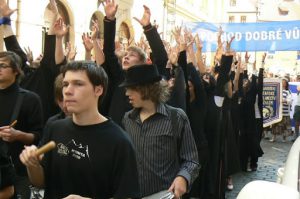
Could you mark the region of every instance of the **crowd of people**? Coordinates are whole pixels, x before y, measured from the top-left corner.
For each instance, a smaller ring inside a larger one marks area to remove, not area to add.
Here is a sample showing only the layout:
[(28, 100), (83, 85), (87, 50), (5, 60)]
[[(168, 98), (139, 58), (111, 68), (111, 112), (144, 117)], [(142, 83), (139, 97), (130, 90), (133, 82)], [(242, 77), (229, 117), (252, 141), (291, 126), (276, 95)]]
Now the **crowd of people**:
[[(222, 30), (218, 33), (218, 47), (212, 67), (206, 67), (200, 38), (187, 30), (177, 26), (173, 32), (177, 46), (171, 46), (169, 42), (162, 40), (156, 26), (151, 24), (151, 10), (145, 5), (143, 17), (134, 19), (143, 27), (145, 36), (137, 43), (125, 46), (115, 41), (116, 33), (116, 15), (118, 7), (114, 0), (106, 0), (104, 4), (104, 40), (100, 42), (98, 22), (94, 22), (91, 35), (83, 34), (82, 39), (86, 52), (85, 61), (75, 61), (75, 53), (70, 50), (65, 54), (63, 42), (68, 29), (59, 15), (55, 0), (50, 0), (51, 20), (50, 28), (46, 34), (43, 54), (34, 60), (30, 49), (22, 50), (12, 29), (10, 17), (15, 11), (8, 7), (5, 0), (0, 0), (1, 24), (7, 51), (0, 52), (0, 111), (0, 198), (30, 198), (30, 185), (44, 190), (44, 198), (64, 198), (68, 199), (91, 198), (142, 198), (166, 191), (177, 198), (225, 199), (225, 191), (233, 189), (232, 175), (240, 171), (256, 171), (258, 160), (263, 154), (260, 144), (263, 134), (262, 97), (265, 54), (263, 55), (259, 70), (253, 62), (252, 74), (248, 74), (249, 58), (247, 52), (243, 62), (239, 53), (234, 52), (230, 47), (233, 38), (224, 44), (221, 40)], [(55, 141), (56, 149), (37, 157), (36, 149), (50, 141)]]

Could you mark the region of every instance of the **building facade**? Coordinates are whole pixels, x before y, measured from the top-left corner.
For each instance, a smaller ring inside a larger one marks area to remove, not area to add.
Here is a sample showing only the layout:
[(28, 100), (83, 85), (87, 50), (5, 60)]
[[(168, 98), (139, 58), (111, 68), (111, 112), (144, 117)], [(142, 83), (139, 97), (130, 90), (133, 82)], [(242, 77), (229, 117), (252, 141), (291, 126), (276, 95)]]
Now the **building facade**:
[[(300, 20), (300, 0), (227, 0), (225, 5), (227, 22), (232, 23), (262, 22), (271, 21), (283, 21)], [(279, 52), (268, 52), (267, 61), (266, 67), (272, 72), (281, 75), (287, 73), (291, 73), (289, 74), (300, 72), (299, 64), (299, 60), (297, 60), (297, 51), (283, 51)], [(250, 52), (250, 62), (259, 61), (261, 57), (263, 52)]]
[[(158, 23), (158, 29), (164, 39), (170, 39), (170, 30), (177, 25), (183, 25), (187, 22), (192, 21), (205, 21), (218, 22), (222, 20), (223, 16), (223, 0), (169, 0), (141, 0), (137, 1), (131, 0), (118, 0), (117, 3), (119, 5), (117, 15), (117, 36), (116, 40), (134, 42), (138, 40), (143, 33), (142, 27), (132, 17), (140, 18), (143, 14), (143, 5), (147, 5), (151, 10), (151, 17), (152, 23)], [(43, 48), (43, 34), (47, 29), (49, 25), (48, 15), (49, 11), (47, 8), (49, 0), (8, 0), (10, 8), (18, 8), (18, 11), (12, 15), (13, 27), (21, 46), (31, 48), (35, 57), (41, 53)], [(89, 32), (91, 29), (92, 20), (97, 19), (100, 27), (100, 37), (103, 37), (103, 18), (105, 14), (102, 4), (103, 0), (57, 0), (59, 11), (66, 24), (69, 25), (69, 32), (65, 40), (70, 42), (77, 47), (77, 54), (76, 59), (84, 59), (84, 48), (82, 44), (81, 35), (85, 32)], [(3, 50), (3, 41), (0, 46)]]

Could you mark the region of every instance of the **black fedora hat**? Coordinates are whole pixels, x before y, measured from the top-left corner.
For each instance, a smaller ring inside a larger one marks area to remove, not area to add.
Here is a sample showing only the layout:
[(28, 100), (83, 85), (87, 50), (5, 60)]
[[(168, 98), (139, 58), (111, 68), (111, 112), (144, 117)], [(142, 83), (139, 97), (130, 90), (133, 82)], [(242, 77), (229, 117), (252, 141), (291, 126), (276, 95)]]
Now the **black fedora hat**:
[(126, 87), (139, 85), (143, 85), (153, 83), (161, 80), (162, 78), (158, 72), (158, 70), (156, 66), (154, 65), (142, 64), (144, 65), (136, 65), (129, 68), (125, 73), (125, 80), (118, 86), (121, 87)]

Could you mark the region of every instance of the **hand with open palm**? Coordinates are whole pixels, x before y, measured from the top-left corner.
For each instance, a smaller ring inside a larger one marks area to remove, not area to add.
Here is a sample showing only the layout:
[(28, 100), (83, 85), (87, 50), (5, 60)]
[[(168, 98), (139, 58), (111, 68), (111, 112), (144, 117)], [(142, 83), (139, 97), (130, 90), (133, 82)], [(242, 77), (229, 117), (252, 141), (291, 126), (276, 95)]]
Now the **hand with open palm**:
[(138, 22), (144, 27), (150, 24), (150, 20), (151, 14), (149, 7), (148, 7), (144, 5), (143, 4), (144, 9), (144, 13), (141, 19), (139, 19), (136, 17), (133, 18)]

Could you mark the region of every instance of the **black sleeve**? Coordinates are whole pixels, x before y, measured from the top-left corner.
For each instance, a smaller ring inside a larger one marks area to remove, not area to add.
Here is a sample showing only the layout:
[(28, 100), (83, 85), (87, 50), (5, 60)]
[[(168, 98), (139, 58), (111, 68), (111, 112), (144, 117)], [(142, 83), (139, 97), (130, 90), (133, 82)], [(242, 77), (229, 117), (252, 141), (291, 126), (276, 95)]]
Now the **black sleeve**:
[(248, 79), (249, 78), (248, 75), (248, 70), (244, 70), (243, 77), (243, 78)]
[(119, 84), (123, 81), (123, 72), (121, 64), (119, 62), (118, 58), (115, 54), (115, 44), (116, 24), (116, 20), (111, 21), (105, 17), (104, 20), (104, 43), (103, 50), (105, 58), (105, 62), (103, 65), (104, 70), (105, 70), (108, 75), (111, 86), (113, 88)]
[(252, 74), (252, 79), (249, 90), (247, 95), (252, 104), (254, 104), (256, 100), (257, 90), (257, 76), (253, 75)]
[(235, 75), (235, 71), (231, 71), (230, 74), (230, 78), (233, 82), (234, 79), (236, 74)]
[(188, 75), (188, 70), (187, 57), (185, 49), (184, 51), (179, 52), (178, 61), (178, 65), (182, 68), (184, 75), (185, 85), (186, 99), (186, 103), (189, 103), (190, 99), (190, 96), (188, 83), (188, 79), (189, 73)]
[[(51, 35), (45, 34), (45, 39), (43, 53), (43, 57), (40, 64), (41, 66), (39, 67), (47, 67), (53, 69), (51, 70), (56, 70), (55, 65), (55, 51), (56, 37), (55, 35)], [(58, 70), (59, 72), (59, 69)]]
[(27, 127), (26, 132), (34, 134), (34, 140), (33, 144), (37, 145), (41, 137), (43, 126), (43, 117), (42, 106), (40, 98), (38, 95), (32, 92), (29, 92), (24, 99), (25, 109), (27, 109), (23, 112), (26, 112), (27, 117), (22, 119), (26, 119)]
[[(193, 65), (189, 65), (190, 75), (192, 83), (193, 83), (196, 97), (195, 102), (197, 107), (202, 109), (205, 110), (207, 109), (207, 95), (202, 81), (198, 72), (194, 66)], [(189, 102), (188, 100), (187, 102)]]
[(153, 57), (154, 60), (152, 60), (157, 66), (160, 74), (168, 79), (168, 73), (166, 69), (166, 65), (168, 60), (168, 56), (162, 41), (158, 33), (156, 28), (150, 24), (149, 26), (143, 27), (145, 31), (144, 32), (149, 43), (150, 47), (152, 51)]
[(171, 94), (168, 104), (174, 107), (180, 108), (186, 111), (186, 100), (185, 83), (184, 74), (181, 67), (176, 67), (175, 72), (175, 80), (174, 85), (171, 91)]
[(262, 68), (259, 69), (258, 79), (257, 88), (258, 94), (260, 94), (261, 96), (263, 89), (263, 77), (264, 69)]
[(187, 58), (186, 51), (182, 51), (179, 53), (178, 60), (178, 65), (182, 67), (183, 70), (186, 83), (187, 83), (188, 79), (187, 63)]
[(239, 77), (239, 78), (238, 82), (239, 80), (238, 86), (239, 88), (238, 89), (239, 97), (242, 97), (243, 95), (243, 73), (241, 73)]
[(221, 65), (219, 74), (217, 80), (216, 91), (216, 95), (221, 97), (225, 96), (224, 88), (225, 84), (229, 81), (229, 73), (231, 66), (233, 58), (233, 56), (226, 56), (222, 55), (221, 61)]
[(19, 55), (22, 61), (22, 68), (24, 71), (24, 67), (28, 66), (26, 65), (27, 57), (26, 55), (20, 46), (15, 35), (11, 35), (11, 36), (4, 38), (5, 45), (7, 50), (10, 51), (14, 52)]

